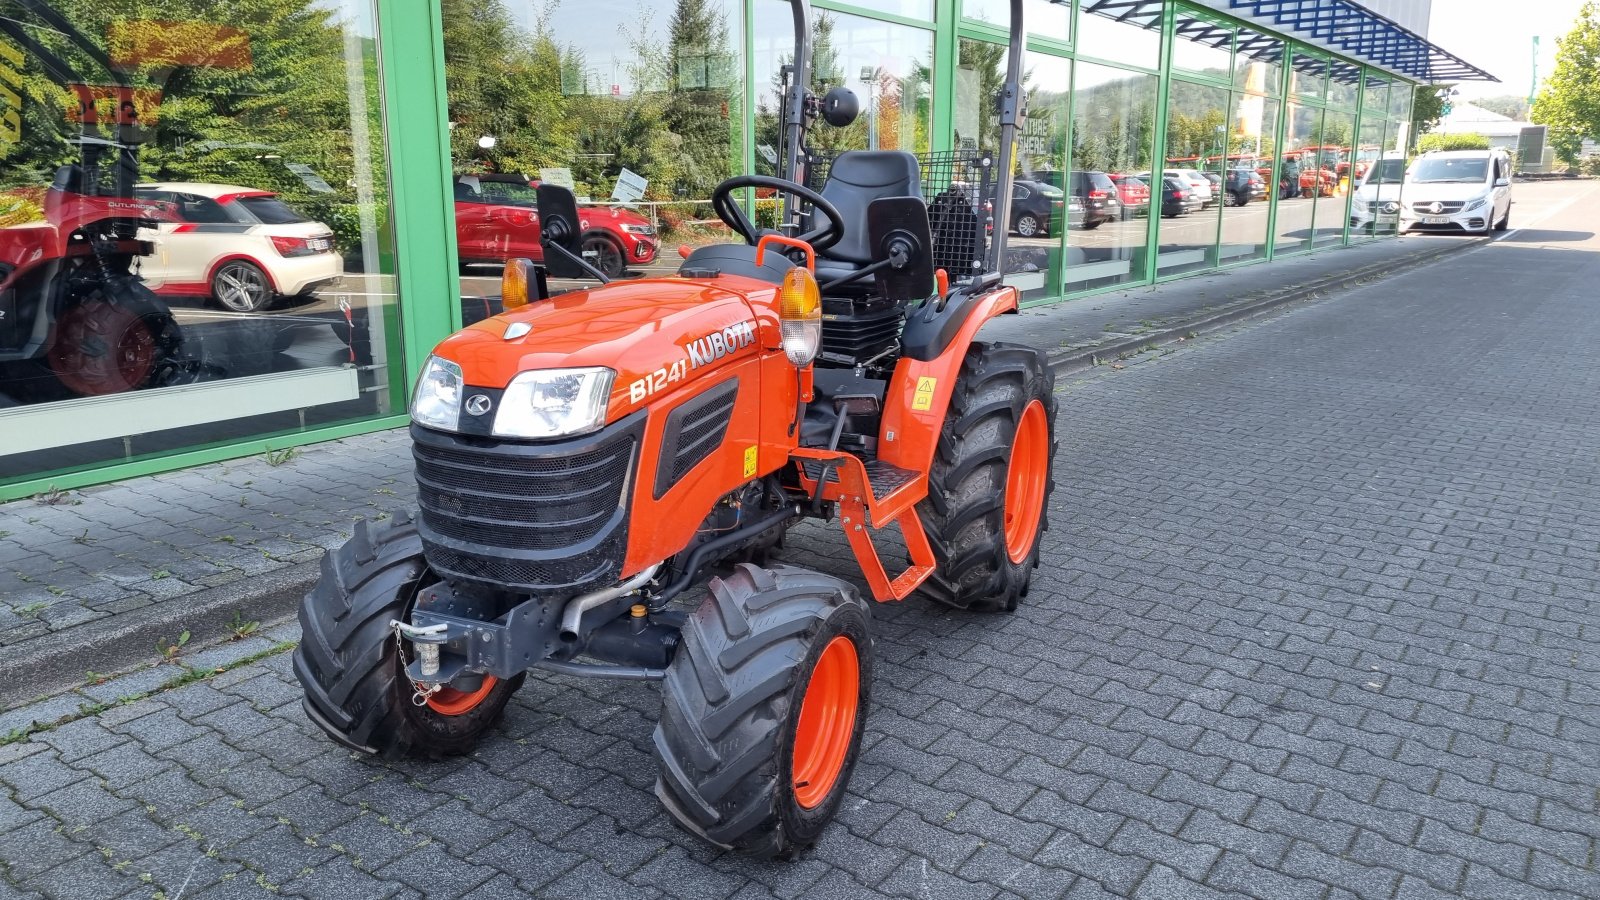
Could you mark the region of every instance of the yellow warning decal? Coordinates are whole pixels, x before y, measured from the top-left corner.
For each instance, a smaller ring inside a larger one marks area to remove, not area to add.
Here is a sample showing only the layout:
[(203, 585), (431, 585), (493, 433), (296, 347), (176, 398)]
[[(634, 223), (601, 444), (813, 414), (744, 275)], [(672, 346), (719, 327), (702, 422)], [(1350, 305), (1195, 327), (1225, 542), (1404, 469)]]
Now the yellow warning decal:
[(937, 378), (924, 376), (919, 378), (912, 405), (912, 409), (922, 411), (930, 410), (937, 385)]
[(744, 456), (743, 477), (748, 478), (753, 477), (756, 473), (758, 465), (758, 449), (755, 445), (745, 449)]

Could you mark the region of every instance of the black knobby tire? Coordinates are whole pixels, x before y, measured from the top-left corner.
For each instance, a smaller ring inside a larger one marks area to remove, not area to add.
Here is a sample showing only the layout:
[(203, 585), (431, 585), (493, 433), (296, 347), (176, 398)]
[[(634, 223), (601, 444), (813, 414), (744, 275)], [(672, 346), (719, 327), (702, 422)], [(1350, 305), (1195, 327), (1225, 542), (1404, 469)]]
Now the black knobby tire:
[(1027, 591), (1031, 575), (1039, 560), (1039, 544), (1048, 525), (1048, 500), (1054, 480), (1046, 480), (1037, 531), (1024, 558), (1014, 562), (1007, 550), (1004, 515), (1007, 474), (1013, 446), (1025, 409), (1036, 400), (1043, 406), (1048, 426), (1048, 457), (1052, 465), (1056, 448), (1054, 376), (1041, 350), (1004, 343), (974, 344), (968, 351), (956, 382), (929, 476), (929, 496), (916, 507), (939, 564), (921, 592), (942, 604), (973, 611), (1012, 611)]
[[(711, 580), (708, 595), (683, 628), (683, 640), (663, 684), (663, 712), (653, 736), (660, 771), (655, 794), (683, 829), (715, 844), (758, 857), (786, 857), (816, 842), (843, 797), (859, 751), (867, 710), (871, 672), (870, 612), (854, 588), (838, 579), (797, 567), (739, 564), (730, 576)], [(825, 797), (808, 809), (799, 803), (793, 781), (796, 726), (813, 670), (827, 645), (841, 635), (853, 642), (859, 664), (859, 689), (849, 748)]]
[(293, 657), (294, 672), (305, 690), (304, 706), (311, 719), (336, 740), (353, 749), (391, 759), (410, 757), (436, 758), (469, 752), (497, 719), (524, 676), (498, 682), (473, 709), (458, 715), (444, 715), (413, 703), (414, 686), (402, 673), (398, 647), (389, 621), (406, 617), (420, 587), (433, 578), (426, 564), (416, 526), (408, 515), (398, 513), (391, 521), (374, 526), (358, 522), (352, 540), (323, 557), (321, 579), (301, 603), (298, 616), (303, 635)]

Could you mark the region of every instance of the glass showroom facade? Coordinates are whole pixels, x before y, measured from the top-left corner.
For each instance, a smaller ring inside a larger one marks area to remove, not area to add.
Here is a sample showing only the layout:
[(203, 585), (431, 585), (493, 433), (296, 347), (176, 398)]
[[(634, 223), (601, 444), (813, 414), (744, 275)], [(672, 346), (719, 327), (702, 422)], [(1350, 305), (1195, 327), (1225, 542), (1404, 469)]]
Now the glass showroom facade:
[[(511, 256), (539, 257), (531, 185), (545, 179), (571, 185), (581, 199), (585, 252), (598, 267), (625, 275), (671, 272), (680, 246), (725, 238), (706, 200), (728, 174), (774, 171), (793, 34), (785, 0), (441, 0), (0, 0), (0, 500), (400, 425), (410, 384), (433, 342), (497, 309), (498, 265)], [(1029, 0), (1028, 119), (1019, 150), (1006, 275), (1035, 304), (1392, 234), (1392, 218), (1352, 207), (1351, 183), (1406, 146), (1412, 82), (1203, 7), (1172, 2)], [(846, 149), (904, 149), (918, 154), (993, 151), (998, 130), (991, 98), (1006, 67), (1004, 0), (814, 0), (814, 88), (851, 87), (863, 112), (852, 126), (812, 132), (817, 158)], [(772, 215), (769, 201), (751, 197), (758, 222)]]

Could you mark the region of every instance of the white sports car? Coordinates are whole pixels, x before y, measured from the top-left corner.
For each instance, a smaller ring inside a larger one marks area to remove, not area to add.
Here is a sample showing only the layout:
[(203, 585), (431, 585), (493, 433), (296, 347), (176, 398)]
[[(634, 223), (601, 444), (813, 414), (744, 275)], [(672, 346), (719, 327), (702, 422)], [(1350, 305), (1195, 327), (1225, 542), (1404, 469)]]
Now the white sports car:
[(279, 297), (305, 295), (341, 276), (343, 258), (335, 251), (332, 231), (327, 225), (305, 218), (271, 192), (233, 185), (182, 182), (141, 184), (136, 187), (137, 197), (173, 203), (181, 221), (162, 223), (141, 233), (155, 244), (155, 253), (140, 260), (140, 275), (157, 294), (214, 298), (223, 308), (239, 312), (255, 312)]

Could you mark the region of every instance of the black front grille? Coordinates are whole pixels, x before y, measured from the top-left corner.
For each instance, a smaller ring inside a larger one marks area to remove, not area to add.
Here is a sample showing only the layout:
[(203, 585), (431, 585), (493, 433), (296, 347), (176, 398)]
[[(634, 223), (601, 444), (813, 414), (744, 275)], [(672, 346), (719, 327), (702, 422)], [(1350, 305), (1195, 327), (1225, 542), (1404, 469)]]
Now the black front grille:
[(626, 542), (626, 491), (637, 463), (637, 450), (645, 419), (641, 412), (596, 433), (558, 442), (529, 443), (447, 434), (412, 426), (421, 520), (419, 524), (429, 562), (441, 575), (527, 592), (566, 591), (619, 573)]

